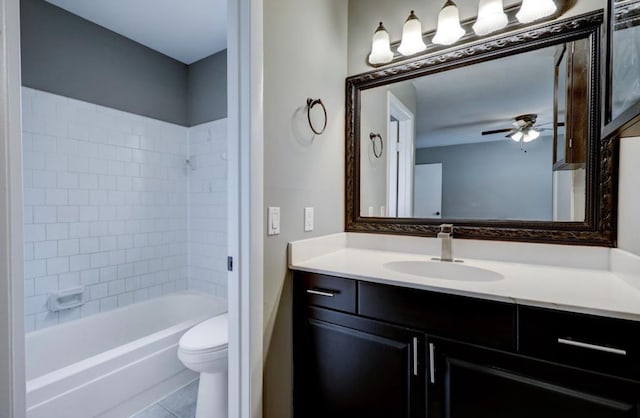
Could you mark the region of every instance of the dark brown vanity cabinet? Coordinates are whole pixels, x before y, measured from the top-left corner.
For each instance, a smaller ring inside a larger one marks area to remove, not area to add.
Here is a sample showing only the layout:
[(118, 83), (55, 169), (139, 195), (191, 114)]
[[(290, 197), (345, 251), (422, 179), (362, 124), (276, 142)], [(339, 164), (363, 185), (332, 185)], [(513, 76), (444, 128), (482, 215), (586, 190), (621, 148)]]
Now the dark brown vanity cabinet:
[(345, 418), (358, 417), (387, 418), (391, 417), (406, 418), (424, 417), (424, 391), (423, 338), (422, 334), (399, 327), (318, 309), (312, 309), (297, 326), (295, 373), (296, 388), (295, 393), (295, 416), (309, 418)]
[(430, 339), (433, 373), (428, 389), (429, 407), (429, 417), (466, 418), (490, 417), (495, 418), (633, 418), (638, 418), (639, 384), (529, 358), (522, 356), (445, 340)]
[(607, 418), (640, 417), (640, 369), (637, 354), (640, 350), (640, 323), (545, 309), (524, 307), (513, 304), (301, 272), (294, 272), (294, 417), (299, 418), (341, 417), (394, 418), (538, 418)]

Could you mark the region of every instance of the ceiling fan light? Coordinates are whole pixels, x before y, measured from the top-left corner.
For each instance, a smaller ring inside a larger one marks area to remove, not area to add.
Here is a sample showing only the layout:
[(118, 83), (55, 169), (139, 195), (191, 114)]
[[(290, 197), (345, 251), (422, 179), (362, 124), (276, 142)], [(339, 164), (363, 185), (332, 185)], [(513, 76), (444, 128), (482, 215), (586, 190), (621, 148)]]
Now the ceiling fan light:
[(531, 128), (527, 130), (527, 131), (523, 136), (523, 142), (526, 143), (531, 142), (540, 137), (540, 132), (532, 128)]
[(480, 0), (477, 19), (473, 26), (474, 32), (479, 36), (484, 36), (504, 28), (508, 23), (508, 17), (504, 11), (503, 2), (502, 0)]
[(518, 131), (510, 135), (511, 139), (516, 142), (520, 142), (523, 139), (524, 135), (522, 131)]
[(526, 24), (543, 18), (551, 15), (555, 13), (557, 9), (557, 6), (554, 0), (524, 0), (520, 9), (516, 15), (519, 22)]
[(465, 34), (465, 30), (460, 25), (459, 11), (457, 6), (452, 0), (447, 0), (439, 14), (436, 33), (432, 40), (433, 43), (443, 45), (450, 45), (456, 42)]
[(373, 36), (372, 43), (371, 52), (368, 59), (369, 63), (373, 65), (377, 65), (389, 63), (393, 60), (393, 53), (390, 48), (390, 38), (388, 33), (381, 22), (380, 22), (379, 26)]
[(426, 50), (426, 45), (423, 40), (423, 35), (420, 21), (412, 10), (403, 27), (403, 32), (400, 46), (398, 48), (398, 52), (404, 56), (409, 56)]

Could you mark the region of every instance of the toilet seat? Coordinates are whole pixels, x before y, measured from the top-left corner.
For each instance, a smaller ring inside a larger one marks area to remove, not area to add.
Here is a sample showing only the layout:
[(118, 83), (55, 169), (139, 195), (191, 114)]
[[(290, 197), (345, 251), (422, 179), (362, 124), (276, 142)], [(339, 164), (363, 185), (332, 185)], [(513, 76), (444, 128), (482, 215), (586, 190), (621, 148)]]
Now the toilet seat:
[(206, 320), (187, 331), (179, 340), (179, 349), (185, 353), (212, 354), (227, 349), (228, 345), (228, 314), (225, 313)]

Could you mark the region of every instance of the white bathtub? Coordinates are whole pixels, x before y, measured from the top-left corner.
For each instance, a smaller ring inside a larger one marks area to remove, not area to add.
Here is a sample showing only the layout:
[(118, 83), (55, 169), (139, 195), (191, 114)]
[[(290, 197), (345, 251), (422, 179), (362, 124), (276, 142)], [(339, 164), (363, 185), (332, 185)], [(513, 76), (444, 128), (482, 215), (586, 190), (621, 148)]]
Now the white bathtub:
[(201, 294), (185, 292), (169, 295), (27, 334), (26, 339), (27, 418), (124, 418), (198, 377), (195, 373), (185, 368), (177, 358), (177, 343), (184, 332), (197, 323), (209, 317), (225, 312), (227, 308), (225, 300)]

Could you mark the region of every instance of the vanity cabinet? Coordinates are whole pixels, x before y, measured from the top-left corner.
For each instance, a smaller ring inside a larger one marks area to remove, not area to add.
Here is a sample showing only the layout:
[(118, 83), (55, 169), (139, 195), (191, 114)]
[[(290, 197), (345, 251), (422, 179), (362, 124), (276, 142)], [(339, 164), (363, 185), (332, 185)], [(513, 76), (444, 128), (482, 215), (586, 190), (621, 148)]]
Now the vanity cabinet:
[(564, 418), (569, 417), (592, 418), (638, 418), (639, 384), (537, 360), (522, 356), (435, 338), (429, 340), (433, 373), (428, 389), (429, 407), (429, 417), (466, 418), (488, 417), (495, 418)]
[(424, 389), (425, 385), (423, 358), (424, 336), (420, 333), (403, 328), (325, 310), (312, 308), (297, 327), (295, 373), (296, 388), (295, 395), (295, 417), (316, 418), (345, 418), (358, 417), (387, 418), (391, 417), (406, 418), (424, 417)]
[(428, 291), (296, 271), (294, 275), (293, 347), (294, 355), (294, 417), (299, 418), (341, 417), (394, 418), (528, 418), (538, 417), (623, 418), (640, 416), (640, 368), (638, 359), (640, 322), (585, 315)]

